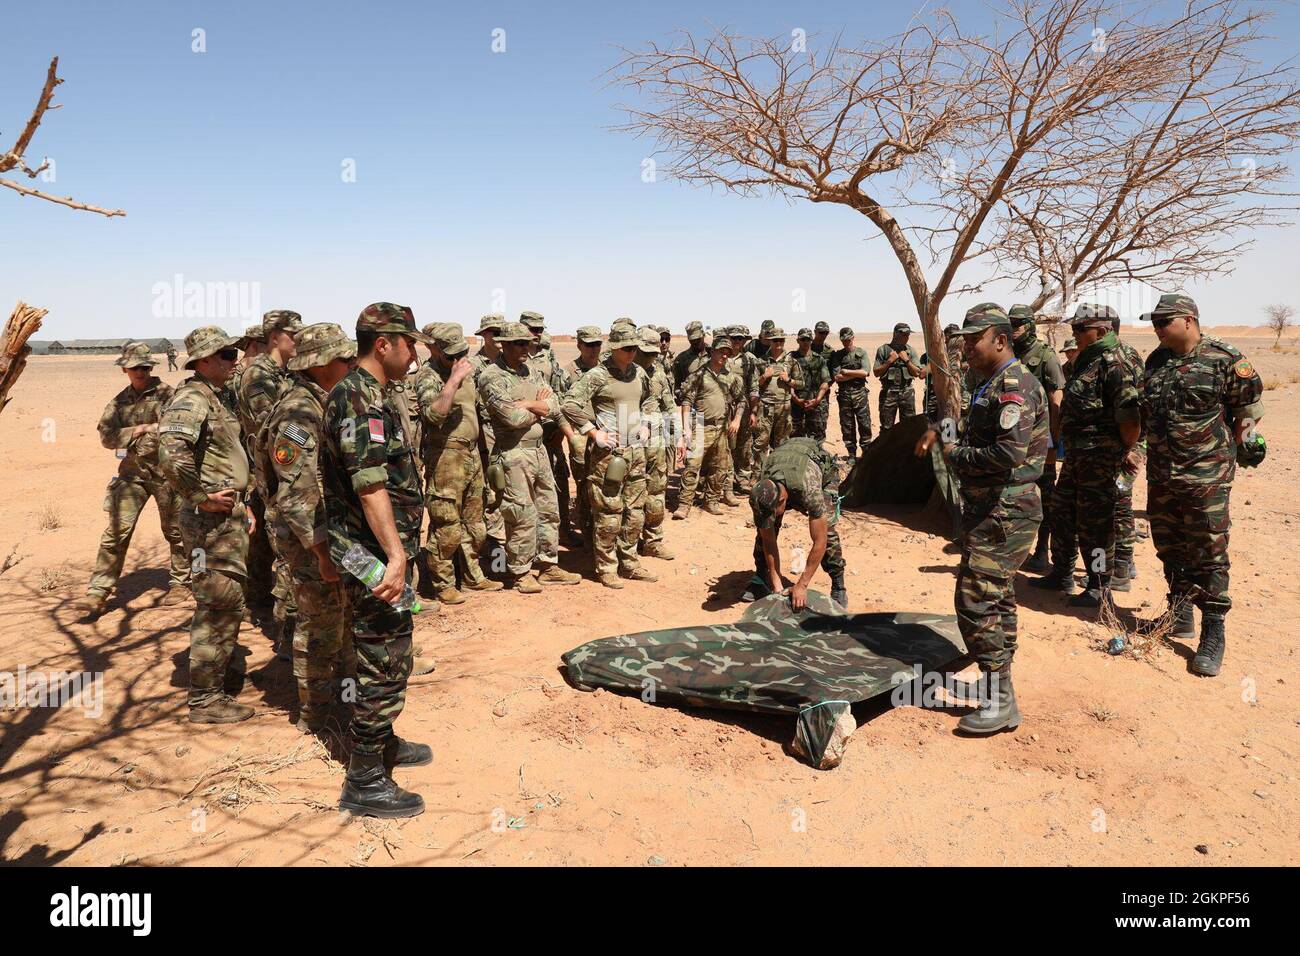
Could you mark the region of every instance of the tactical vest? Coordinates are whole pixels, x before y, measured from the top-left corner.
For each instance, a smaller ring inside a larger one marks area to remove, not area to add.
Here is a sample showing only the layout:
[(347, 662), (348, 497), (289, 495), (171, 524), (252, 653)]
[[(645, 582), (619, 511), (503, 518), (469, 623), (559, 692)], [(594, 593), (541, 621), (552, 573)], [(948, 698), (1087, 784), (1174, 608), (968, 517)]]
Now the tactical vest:
[(811, 493), (821, 493), (824, 488), (812, 489), (806, 488), (807, 466), (810, 459), (818, 464), (824, 477), (829, 457), (816, 438), (809, 437), (790, 438), (777, 448), (770, 451), (761, 469), (760, 479), (769, 479), (785, 486), (792, 495), (798, 494), (803, 501)]
[(1051, 347), (1035, 336), (1033, 340), (1020, 355), (1020, 350), (1016, 349), (1018, 361), (1038, 380), (1040, 384), (1044, 384), (1043, 373), (1044, 367), (1052, 353)]

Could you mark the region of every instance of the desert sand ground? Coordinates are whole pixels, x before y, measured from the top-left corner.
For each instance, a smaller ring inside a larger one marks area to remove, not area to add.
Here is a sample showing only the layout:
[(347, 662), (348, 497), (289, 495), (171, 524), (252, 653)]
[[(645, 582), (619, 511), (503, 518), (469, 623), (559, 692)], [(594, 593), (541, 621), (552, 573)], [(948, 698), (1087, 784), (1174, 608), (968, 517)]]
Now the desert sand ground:
[[(400, 782), (424, 794), (429, 810), (419, 818), (389, 822), (349, 820), (335, 809), (343, 768), (292, 727), (295, 684), (261, 632), (245, 624), (238, 656), (242, 700), (258, 707), (255, 718), (234, 726), (197, 727), (184, 721), (189, 609), (156, 607), (166, 581), (163, 541), (152, 505), (142, 519), (117, 597), (97, 623), (79, 623), (68, 604), (84, 590), (104, 520), (101, 500), (117, 461), (97, 441), (94, 422), (125, 379), (109, 358), (33, 357), (0, 421), (0, 558), (13, 547), (22, 560), (0, 579), (0, 671), (102, 671), (105, 702), (98, 717), (72, 708), (0, 710), (0, 860), (31, 864), (704, 864), (1294, 864), (1300, 861), (1300, 790), (1295, 786), (1300, 737), (1294, 621), (1300, 614), (1300, 581), (1294, 571), (1300, 516), (1295, 492), (1300, 444), (1300, 350), (1275, 352), (1264, 330), (1220, 330), (1255, 362), (1273, 387), (1266, 393), (1269, 457), (1262, 469), (1240, 473), (1233, 496), (1233, 611), (1224, 673), (1212, 681), (1187, 672), (1192, 649), (1182, 642), (1142, 659), (1108, 657), (1100, 648), (1106, 633), (1053, 597), (1022, 586), (1017, 684), (1025, 721), (1016, 733), (972, 741), (952, 733), (961, 710), (866, 707), (840, 768), (819, 773), (783, 752), (794, 721), (672, 709), (568, 687), (560, 671), (560, 654), (588, 640), (624, 631), (736, 620), (753, 544), (744, 509), (666, 522), (674, 562), (651, 561), (662, 580), (611, 593), (592, 581), (534, 597), (509, 592), (474, 596), (468, 604), (417, 617), (417, 636), (440, 661), (436, 674), (413, 681), (398, 732), (434, 746), (434, 764), (398, 773)], [(846, 514), (843, 525), (851, 609), (951, 611), (956, 562), (935, 516), (902, 506)], [(1138, 542), (1139, 578), (1119, 606), (1152, 615), (1163, 603), (1162, 583), (1149, 539)], [(1152, 335), (1125, 330), (1143, 354), (1155, 346)], [(565, 567), (587, 571), (582, 554), (564, 553)], [(829, 444), (841, 448), (833, 403)], [(1146, 487), (1138, 485), (1136, 507), (1142, 524)], [(886, 336), (866, 335), (858, 343), (873, 350)], [(791, 521), (788, 544), (807, 531)]]

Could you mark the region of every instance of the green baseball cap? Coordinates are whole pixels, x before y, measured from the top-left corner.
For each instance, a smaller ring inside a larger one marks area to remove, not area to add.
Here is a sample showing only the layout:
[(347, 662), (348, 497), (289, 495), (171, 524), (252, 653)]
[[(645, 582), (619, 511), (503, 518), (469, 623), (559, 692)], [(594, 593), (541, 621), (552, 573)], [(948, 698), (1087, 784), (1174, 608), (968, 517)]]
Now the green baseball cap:
[(152, 367), (159, 363), (154, 359), (148, 345), (142, 342), (131, 342), (125, 346), (121, 355), (116, 361), (117, 365), (125, 368)]
[(849, 327), (844, 327), (839, 330), (838, 336), (843, 341), (852, 338), (855, 336), (854, 330)]
[(1011, 324), (1008, 316), (1001, 306), (994, 303), (982, 303), (970, 309), (966, 314), (961, 328), (953, 333), (959, 335), (971, 335), (979, 333), (990, 327), (1000, 327), (1010, 333)]
[(825, 333), (829, 334), (830, 330), (829, 324), (825, 321), (818, 321), (813, 328), (816, 333)]
[(1018, 304), (1012, 306), (1008, 313), (1008, 316), (1013, 326), (1017, 326), (1028, 323), (1033, 322), (1035, 318), (1035, 314), (1033, 309), (1027, 305)]
[(401, 334), (428, 345), (431, 339), (417, 328), (412, 310), (408, 307), (388, 302), (377, 302), (364, 308), (357, 319), (356, 332), (391, 333)]
[(1075, 312), (1070, 321), (1071, 326), (1105, 325), (1109, 327), (1114, 319), (1118, 318), (1116, 311), (1111, 306), (1094, 303), (1081, 303), (1077, 307)]
[(236, 347), (240, 340), (239, 337), (228, 335), (221, 327), (207, 326), (195, 329), (185, 337), (187, 359), (183, 366), (187, 369), (193, 369), (196, 362), (201, 359), (206, 358), (228, 347)]
[(337, 358), (353, 358), (356, 354), (356, 344), (348, 338), (342, 328), (334, 323), (316, 323), (299, 328), (294, 335), (296, 349), (294, 357), (288, 359), (287, 366), (290, 370), (298, 371), (325, 365)]
[(533, 334), (522, 322), (503, 322), (496, 330), (495, 341), (500, 343), (515, 342), (532, 342), (534, 338)]
[(725, 349), (731, 349), (732, 343), (728, 336), (721, 334), (716, 334), (709, 345), (710, 350)]
[(520, 316), (520, 322), (527, 327), (530, 331), (539, 332), (544, 328), (545, 322), (543, 314), (533, 311), (523, 311)]
[(1182, 315), (1194, 317), (1199, 321), (1199, 310), (1193, 299), (1187, 295), (1179, 294), (1166, 294), (1161, 296), (1154, 310), (1142, 318), (1161, 318)]

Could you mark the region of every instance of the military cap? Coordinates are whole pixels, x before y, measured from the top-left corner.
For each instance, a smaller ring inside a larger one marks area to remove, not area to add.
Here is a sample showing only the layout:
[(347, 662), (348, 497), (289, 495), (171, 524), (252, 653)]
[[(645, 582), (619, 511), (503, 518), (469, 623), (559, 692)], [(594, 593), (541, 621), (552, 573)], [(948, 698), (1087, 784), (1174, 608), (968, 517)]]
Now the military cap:
[(356, 347), (354, 342), (348, 339), (343, 329), (335, 323), (316, 323), (299, 328), (294, 335), (296, 350), (295, 355), (287, 361), (287, 367), (291, 370), (299, 371), (325, 365), (337, 358), (353, 358), (356, 354)]
[(265, 334), (261, 323), (254, 325), (245, 328), (242, 335), (238, 338), (237, 345), (241, 350), (247, 349), (248, 345), (254, 342), (265, 343)]
[(1011, 324), (1009, 318), (1004, 310), (998, 305), (994, 303), (982, 303), (970, 309), (966, 314), (962, 327), (953, 334), (960, 335), (970, 335), (980, 333), (991, 327), (1000, 327), (1006, 331), (1010, 332)]
[(290, 310), (273, 310), (265, 313), (263, 317), (262, 326), (263, 337), (268, 338), (271, 332), (278, 330), (295, 332), (303, 326), (301, 314)]
[(623, 316), (615, 319), (611, 324), (611, 328), (624, 328), (631, 329), (635, 331), (637, 327), (635, 323), (630, 317)]
[(796, 337), (799, 340), (807, 339), (812, 340), (814, 336), (812, 330), (806, 327), (799, 329)]
[[(631, 326), (619, 324), (617, 320), (611, 328), (606, 344), (610, 350), (631, 347), (640, 347), (641, 341), (639, 334)], [(657, 342), (655, 351), (658, 351)]]
[(688, 341), (694, 341), (703, 338), (705, 333), (702, 323), (694, 321), (687, 324), (686, 329), (686, 334)]
[(124, 368), (149, 367), (159, 364), (153, 357), (148, 344), (141, 342), (131, 342), (124, 347), (121, 356), (116, 360), (116, 364)]
[(766, 340), (772, 340), (779, 339), (783, 340), (787, 338), (786, 334), (783, 329), (776, 327), (774, 324), (770, 327), (765, 327), (761, 334), (761, 339)]
[(659, 345), (659, 333), (654, 327), (648, 326), (639, 331), (639, 351), (647, 353), (658, 354), (660, 350)]
[(547, 349), (551, 348), (552, 341), (550, 335), (545, 332), (541, 332), (538, 336), (539, 347), (543, 349)]
[(206, 358), (226, 348), (237, 346), (241, 338), (229, 335), (222, 329), (215, 326), (206, 326), (195, 329), (185, 337), (187, 359), (184, 365), (185, 369), (193, 369), (196, 362), (201, 359)]
[(599, 327), (587, 325), (578, 328), (576, 332), (576, 339), (579, 343), (588, 344), (598, 344), (604, 341), (604, 337)]
[(839, 338), (843, 341), (855, 336), (854, 330), (850, 327), (842, 327), (839, 332)]
[(499, 331), (505, 322), (504, 315), (494, 313), (485, 315), (480, 319), (478, 331), (474, 334), (481, 335), (488, 331), (495, 332)]
[(710, 350), (723, 349), (730, 349), (732, 345), (730, 338), (722, 334), (715, 334), (709, 346)]
[(1074, 349), (1078, 349), (1077, 341), (1073, 338), (1067, 338), (1062, 347), (1061, 351), (1064, 352)]
[(533, 331), (539, 331), (544, 328), (545, 321), (543, 315), (534, 311), (523, 311), (520, 316), (520, 322)]
[(668, 328), (664, 326), (657, 326), (655, 327), (658, 332), (661, 339), (666, 338), (671, 338), (672, 334)]
[(949, 323), (943, 330), (945, 337), (949, 337), (960, 333), (960, 327), (955, 323)]
[(895, 333), (911, 333), (912, 330), (909, 324), (905, 322), (900, 322), (895, 325), (893, 331)]
[(750, 497), (751, 508), (756, 528), (772, 527), (773, 513), (779, 500), (780, 490), (776, 482), (769, 478), (765, 478), (756, 482), (751, 492)]
[(462, 328), (458, 323), (437, 323), (432, 327), (436, 330), (430, 334), (433, 341), (445, 354), (450, 356), (462, 354), (468, 351), (469, 346), (464, 336)]
[(1075, 313), (1070, 321), (1070, 325), (1104, 325), (1109, 327), (1114, 319), (1118, 317), (1115, 309), (1110, 306), (1093, 303), (1082, 303), (1077, 306)]
[(534, 337), (532, 333), (521, 322), (502, 322), (496, 329), (495, 341), (500, 343), (515, 342), (532, 342)]
[(405, 335), (419, 342), (430, 343), (431, 339), (417, 328), (413, 313), (408, 307), (388, 302), (377, 302), (364, 308), (357, 319), (356, 332), (395, 333)]
[(816, 333), (830, 333), (830, 325), (825, 321), (818, 321), (813, 328)]
[(1154, 310), (1149, 314), (1149, 318), (1157, 318), (1172, 317), (1181, 315), (1190, 316), (1199, 320), (1199, 309), (1191, 297), (1181, 294), (1166, 294), (1161, 296)]
[(1035, 314), (1033, 309), (1027, 305), (1018, 304), (1012, 306), (1008, 312), (1008, 316), (1014, 326), (1022, 325), (1029, 322), (1033, 322), (1035, 318)]
[(760, 330), (760, 338), (767, 331), (776, 327), (775, 321), (770, 319), (761, 321)]

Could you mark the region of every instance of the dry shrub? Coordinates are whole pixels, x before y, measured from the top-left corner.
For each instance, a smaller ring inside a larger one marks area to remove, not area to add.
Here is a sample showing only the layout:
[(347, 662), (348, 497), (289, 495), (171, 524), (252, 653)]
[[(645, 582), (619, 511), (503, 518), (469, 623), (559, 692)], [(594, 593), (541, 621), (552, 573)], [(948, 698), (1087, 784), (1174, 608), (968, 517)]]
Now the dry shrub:
[(62, 568), (51, 568), (45, 567), (38, 570), (37, 575), (37, 585), (40, 592), (47, 593), (66, 586), (69, 582), (68, 576)]
[(1110, 639), (1118, 635), (1123, 635), (1125, 643), (1124, 651), (1116, 657), (1126, 657), (1136, 660), (1150, 660), (1160, 655), (1163, 650), (1171, 649), (1174, 645), (1171, 636), (1174, 618), (1172, 611), (1149, 620), (1141, 620), (1129, 617), (1121, 617), (1120, 613), (1111, 602), (1106, 602), (1100, 610), (1097, 623), (1102, 632), (1098, 643), (1099, 649), (1106, 651)]
[(37, 514), (37, 523), (39, 530), (46, 532), (56, 530), (62, 526), (61, 512), (54, 502), (46, 502)]

